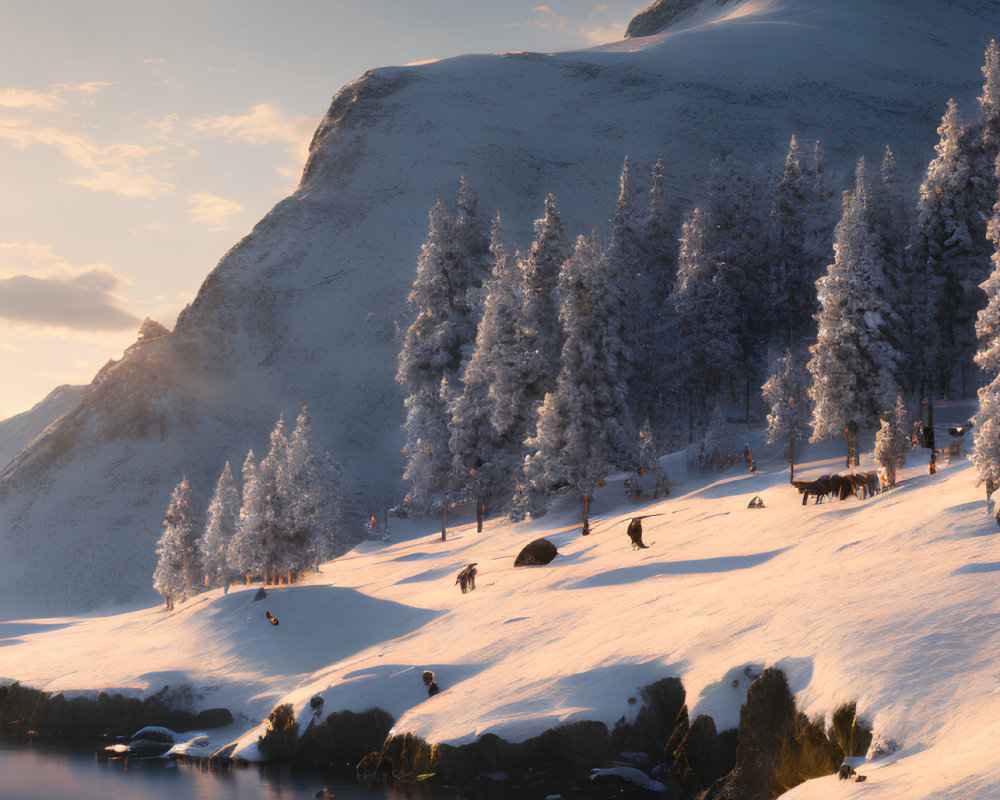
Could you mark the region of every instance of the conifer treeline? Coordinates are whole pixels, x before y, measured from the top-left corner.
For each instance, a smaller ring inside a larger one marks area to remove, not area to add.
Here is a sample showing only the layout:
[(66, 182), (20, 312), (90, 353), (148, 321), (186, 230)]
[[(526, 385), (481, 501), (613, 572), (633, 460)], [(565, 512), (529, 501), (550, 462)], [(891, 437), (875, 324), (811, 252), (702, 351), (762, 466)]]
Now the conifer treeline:
[(286, 435), (282, 416), (271, 433), (269, 453), (258, 463), (251, 449), (242, 467), (242, 491), (237, 485), (227, 461), (206, 511), (204, 527), (199, 524), (186, 477), (174, 489), (164, 522), (164, 530), (156, 546), (158, 561), (153, 577), (153, 587), (165, 597), (168, 607), (210, 586), (226, 586), (240, 576), (259, 576), (269, 583), (294, 580), (295, 575), (342, 552), (350, 543), (345, 525), (340, 466), (327, 456), (321, 458), (312, 453), (311, 426), (307, 410), (304, 406), (290, 435)]
[(987, 300), (979, 285), (988, 277), (991, 249), (986, 230), (997, 195), (996, 159), (1000, 148), (1000, 52), (993, 41), (986, 51), (983, 92), (971, 121), (963, 123), (956, 103), (950, 99), (918, 197), (907, 199), (890, 148), (874, 173), (861, 158), (839, 210), (827, 180), (819, 141), (803, 152), (793, 136), (780, 175), (750, 170), (731, 156), (712, 165), (703, 202), (677, 227), (672, 223), (662, 159), (652, 167), (644, 200), (628, 157), (621, 173), (619, 197), (606, 242), (592, 234), (568, 241), (554, 197), (548, 196), (529, 253), (509, 252), (498, 215), (489, 234), (463, 177), (455, 212), (435, 203), (409, 303), (413, 317), (400, 351), (398, 378), (406, 396), (408, 507), (422, 512), (465, 499), (509, 503), (511, 497), (539, 499), (566, 485), (587, 494), (612, 470), (634, 468), (638, 422), (649, 418), (658, 439), (675, 448), (700, 438), (715, 408), (758, 420), (769, 409), (772, 437), (819, 439), (878, 427), (880, 418), (895, 419), (900, 395), (911, 405), (924, 395), (965, 396), (978, 384), (976, 316)]

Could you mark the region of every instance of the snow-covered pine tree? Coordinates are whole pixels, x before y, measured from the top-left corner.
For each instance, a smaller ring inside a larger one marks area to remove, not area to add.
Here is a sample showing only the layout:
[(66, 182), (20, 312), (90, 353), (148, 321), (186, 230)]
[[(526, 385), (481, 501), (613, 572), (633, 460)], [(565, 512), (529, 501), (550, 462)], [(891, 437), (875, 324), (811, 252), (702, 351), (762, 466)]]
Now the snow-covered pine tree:
[(228, 460), (217, 482), (215, 490), (207, 510), (207, 521), (205, 529), (197, 543), (203, 570), (211, 586), (225, 586), (236, 572), (228, 566), (228, 549), (240, 519), (241, 496), (231, 472)]
[(895, 409), (881, 419), (881, 426), (876, 435), (874, 456), (876, 461), (884, 468), (889, 486), (895, 486), (897, 470), (905, 465), (906, 459), (910, 449), (907, 413), (901, 396), (897, 396)]
[(763, 188), (750, 172), (732, 157), (713, 164), (710, 174), (707, 204), (693, 214), (682, 229), (677, 278), (671, 300), (676, 316), (676, 347), (681, 351), (683, 383), (691, 389), (688, 405), (705, 410), (711, 405), (705, 398), (726, 402), (749, 403), (749, 381), (762, 377), (767, 321), (763, 274), (764, 242), (764, 216), (768, 210), (758, 202)]
[(523, 333), (518, 323), (524, 306), (522, 275), (516, 259), (508, 256), (501, 240), (502, 227), (498, 213), (493, 226), (491, 247), (495, 261), (473, 353), (463, 373), (461, 394), (451, 404), (449, 448), (452, 454), (452, 476), (450, 482), (455, 496), (451, 499), (473, 501), (478, 510), (489, 501), (511, 498), (526, 451), (523, 442), (524, 419), (530, 411), (526, 396), (526, 356)]
[(476, 196), (462, 176), (456, 214), (449, 214), (438, 200), (430, 213), (430, 229), (417, 262), (417, 275), (407, 302), (415, 319), (405, 333), (396, 379), (405, 387), (407, 416), (405, 427), (407, 433), (405, 478), (410, 486), (405, 503), (414, 511), (423, 512), (443, 503), (448, 484), (451, 462), (448, 446), (448, 407), (453, 397), (441, 394), (459, 386), (461, 371), (474, 346), (477, 325), (482, 313), (482, 287), (490, 271), (489, 237), (478, 217)]
[[(534, 432), (537, 406), (541, 404), (546, 394), (554, 389), (561, 364), (563, 334), (559, 319), (559, 302), (556, 291), (562, 265), (571, 254), (572, 248), (566, 240), (562, 216), (551, 193), (545, 198), (545, 216), (534, 221), (534, 239), (528, 257), (519, 261), (522, 276), (524, 301), (519, 322), (525, 351), (524, 398), (527, 424), (522, 440)], [(496, 418), (496, 427), (501, 430), (510, 427)]]
[(885, 299), (886, 289), (883, 264), (878, 255), (871, 217), (871, 191), (862, 157), (857, 164), (854, 190), (844, 193), (842, 217), (836, 228), (834, 246), (835, 260), (817, 284), (820, 311), (816, 316), (818, 331), (816, 343), (810, 347), (811, 359), (807, 365), (813, 379), (809, 394), (815, 404), (812, 419), (814, 440), (831, 438), (849, 430), (849, 460), (857, 461), (858, 431), (872, 426), (885, 410), (891, 407), (898, 392), (895, 376), (898, 355), (888, 342), (886, 328), (893, 314)]
[(647, 207), (640, 230), (639, 245), (646, 278), (646, 297), (643, 308), (641, 348), (635, 360), (638, 375), (635, 381), (635, 392), (641, 396), (654, 430), (665, 431), (671, 423), (676, 404), (673, 388), (675, 382), (671, 371), (673, 344), (673, 310), (670, 300), (677, 272), (677, 251), (678, 229), (671, 218), (666, 196), (663, 157), (659, 156), (653, 167)]
[(338, 533), (342, 533), (342, 495), (339, 466), (327, 458), (318, 458), (313, 449), (311, 424), (307, 407), (303, 406), (297, 417), (295, 427), (288, 439), (286, 464), (278, 464), (279, 485), (287, 497), (289, 529), (284, 533), (288, 549), (285, 572), (294, 572), (313, 567), (344, 550), (345, 542), (337, 542)]
[(979, 201), (972, 180), (972, 169), (965, 133), (955, 101), (951, 98), (938, 131), (940, 138), (920, 189), (916, 237), (913, 252), (922, 287), (934, 300), (934, 316), (913, 331), (924, 354), (922, 383), (930, 384), (928, 390), (964, 394), (975, 347), (974, 323), (977, 311), (982, 307), (981, 293), (972, 289), (986, 278), (984, 265), (987, 261), (984, 223), (979, 222)]
[(244, 505), (241, 522), (230, 547), (233, 566), (241, 572), (249, 574), (262, 574), (266, 583), (277, 583), (280, 574), (289, 568), (289, 553), (297, 549), (287, 541), (291, 525), (288, 493), (279, 474), (288, 460), (288, 440), (284, 433), (284, 415), (280, 416), (270, 436), (270, 450), (257, 466), (253, 481), (244, 488)]
[[(998, 198), (988, 229), (989, 238), (994, 248), (992, 259), (993, 269), (989, 277), (980, 285), (987, 298), (986, 306), (978, 313), (976, 329), (980, 342), (980, 348), (975, 357), (977, 364), (989, 381), (978, 390), (979, 410), (975, 418), (976, 428), (972, 458), (982, 480), (996, 482), (1000, 477), (1000, 198)], [(995, 167), (1000, 177), (1000, 158)]]
[(623, 299), (617, 275), (611, 274), (601, 249), (592, 235), (579, 237), (572, 256), (564, 264), (560, 274), (561, 320), (565, 338), (562, 354), (562, 365), (555, 390), (547, 395), (539, 413), (536, 434), (527, 442), (532, 452), (525, 471), (534, 495), (540, 496), (568, 486), (585, 496), (590, 496), (606, 474), (615, 469), (629, 468), (634, 462), (635, 431), (627, 398), (631, 354), (624, 342)]
[(798, 348), (815, 335), (814, 313), (816, 309), (815, 282), (822, 274), (826, 263), (830, 237), (835, 222), (830, 211), (830, 201), (822, 181), (822, 152), (817, 141), (810, 158), (802, 154), (796, 137), (792, 135), (781, 177), (776, 186), (767, 227), (767, 249), (768, 277), (767, 296), (769, 335), (772, 347), (781, 349)]
[(190, 487), (185, 475), (173, 491), (163, 524), (164, 530), (156, 545), (157, 564), (153, 574), (153, 586), (165, 599), (168, 609), (173, 608), (173, 601), (182, 601), (197, 593), (201, 582), (202, 569), (198, 553), (197, 538)]
[(886, 297), (894, 313), (894, 319), (887, 331), (890, 343), (899, 354), (899, 368), (898, 377), (901, 387), (909, 394), (917, 396), (921, 390), (920, 379), (924, 354), (918, 348), (919, 339), (912, 333), (928, 323), (933, 311), (925, 288), (906, 249), (913, 238), (914, 220), (909, 212), (900, 181), (895, 156), (887, 144), (878, 176), (872, 182), (872, 205), (871, 214), (877, 254), (883, 262), (886, 281)]
[(778, 359), (774, 373), (762, 387), (762, 396), (769, 409), (767, 419), (769, 444), (784, 442), (790, 469), (790, 483), (795, 477), (794, 472), (795, 444), (807, 441), (811, 434), (812, 405), (808, 395), (809, 375), (803, 364), (803, 360), (790, 350), (786, 350), (784, 356)]
[(260, 511), (257, 486), (259, 469), (253, 451), (250, 449), (242, 467), (242, 482), (241, 503), (238, 522), (227, 549), (227, 565), (235, 573), (247, 576), (264, 574), (266, 555), (258, 515)]

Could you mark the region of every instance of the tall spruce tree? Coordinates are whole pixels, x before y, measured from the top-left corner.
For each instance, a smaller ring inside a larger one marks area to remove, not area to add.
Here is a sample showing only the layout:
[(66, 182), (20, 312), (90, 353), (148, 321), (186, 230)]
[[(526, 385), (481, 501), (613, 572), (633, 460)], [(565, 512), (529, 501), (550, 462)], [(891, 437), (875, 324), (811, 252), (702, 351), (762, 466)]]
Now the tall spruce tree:
[(568, 486), (588, 497), (607, 473), (614, 469), (630, 468), (633, 463), (636, 434), (627, 398), (631, 355), (625, 343), (625, 323), (622, 317), (623, 291), (593, 235), (578, 238), (572, 257), (564, 264), (560, 274), (561, 320), (565, 338), (562, 354), (562, 365), (554, 391), (548, 394), (539, 412), (536, 433), (528, 443), (533, 452), (525, 468), (534, 494), (541, 495)]
[(408, 302), (414, 318), (404, 337), (396, 379), (403, 385), (407, 412), (405, 427), (407, 433), (405, 478), (410, 485), (405, 504), (414, 511), (421, 512), (444, 504), (451, 472), (451, 455), (449, 451), (448, 409), (460, 384), (461, 371), (474, 346), (477, 325), (482, 313), (482, 286), (490, 271), (489, 237), (478, 216), (476, 195), (462, 177), (455, 215), (449, 214), (438, 200), (430, 213), (430, 229), (418, 259), (417, 274)]
[(820, 310), (817, 315), (818, 331), (816, 343), (810, 347), (811, 359), (807, 365), (813, 379), (809, 394), (815, 404), (813, 419), (813, 440), (832, 438), (848, 429), (848, 460), (858, 461), (858, 431), (873, 427), (885, 410), (891, 408), (898, 393), (895, 375), (898, 356), (888, 341), (887, 330), (892, 318), (892, 310), (886, 300), (884, 265), (879, 256), (871, 213), (871, 191), (863, 157), (856, 166), (854, 191), (844, 192), (843, 215), (836, 228), (834, 246), (835, 259), (817, 285)]
[(449, 426), (452, 472), (451, 485), (455, 488), (456, 499), (474, 500), (478, 511), (488, 500), (512, 498), (518, 471), (526, 455), (521, 418), (528, 415), (525, 378), (526, 356), (523, 332), (519, 324), (524, 302), (524, 288), (517, 258), (509, 258), (501, 240), (501, 228), (499, 213), (493, 225), (491, 249), (494, 257), (494, 266), (473, 353), (463, 373), (461, 394), (452, 402)]
[(933, 318), (913, 331), (925, 355), (922, 381), (929, 389), (949, 394), (965, 394), (975, 346), (974, 322), (977, 310), (982, 307), (981, 293), (971, 291), (984, 279), (985, 246), (978, 243), (986, 231), (977, 232), (979, 215), (978, 202), (972, 181), (972, 166), (957, 105), (951, 98), (938, 131), (940, 138), (920, 189), (916, 238), (913, 250), (920, 284), (934, 300)]
[(826, 265), (829, 242), (835, 220), (831, 218), (829, 196), (822, 181), (822, 157), (818, 141), (810, 155), (802, 154), (796, 137), (792, 135), (781, 176), (775, 188), (767, 229), (767, 311), (765, 316), (770, 327), (769, 336), (772, 347), (782, 349), (797, 348), (815, 336), (814, 316), (816, 309), (815, 282), (822, 274)]
[[(975, 418), (976, 428), (975, 441), (972, 459), (982, 479), (996, 482), (1000, 477), (1000, 199), (998, 199), (988, 227), (989, 238), (994, 248), (992, 258), (993, 269), (988, 279), (980, 285), (987, 298), (986, 306), (978, 313), (976, 329), (981, 345), (975, 357), (977, 364), (989, 381), (978, 390), (979, 409)], [(1000, 177), (1000, 158), (995, 167)]]
[(153, 586), (166, 600), (169, 609), (174, 601), (182, 601), (197, 593), (201, 583), (202, 569), (198, 553), (196, 528), (189, 485), (185, 475), (173, 491), (163, 524), (164, 530), (156, 544), (157, 564), (153, 574)]
[[(528, 257), (519, 261), (523, 286), (523, 305), (519, 322), (525, 350), (525, 396), (527, 428), (517, 434), (523, 439), (534, 433), (535, 412), (547, 393), (553, 391), (560, 368), (563, 334), (559, 319), (559, 302), (557, 288), (561, 267), (573, 251), (566, 239), (562, 217), (552, 193), (545, 198), (545, 215), (534, 222), (534, 239)], [(496, 420), (498, 429), (508, 427)]]
[(235, 573), (228, 565), (228, 548), (238, 526), (241, 503), (241, 496), (231, 472), (228, 460), (217, 482), (214, 493), (207, 510), (207, 521), (205, 529), (197, 543), (199, 553), (203, 569), (211, 585), (216, 586), (226, 585)]

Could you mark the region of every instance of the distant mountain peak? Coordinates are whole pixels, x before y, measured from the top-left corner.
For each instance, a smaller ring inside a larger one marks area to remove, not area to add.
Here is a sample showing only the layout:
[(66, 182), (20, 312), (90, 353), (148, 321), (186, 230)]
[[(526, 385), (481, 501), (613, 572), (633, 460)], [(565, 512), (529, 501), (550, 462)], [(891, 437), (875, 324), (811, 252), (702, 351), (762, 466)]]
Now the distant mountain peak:
[(663, 32), (677, 23), (710, 14), (746, 3), (748, 0), (656, 0), (632, 18), (626, 31), (625, 38), (631, 38), (656, 35)]

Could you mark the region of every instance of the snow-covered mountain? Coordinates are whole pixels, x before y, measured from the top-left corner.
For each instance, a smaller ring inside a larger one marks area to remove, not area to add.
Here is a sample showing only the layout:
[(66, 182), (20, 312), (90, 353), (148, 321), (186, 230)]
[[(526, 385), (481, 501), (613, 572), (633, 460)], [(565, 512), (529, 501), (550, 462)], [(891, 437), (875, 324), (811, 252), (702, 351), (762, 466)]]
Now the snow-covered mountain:
[(8, 463), (52, 423), (79, 404), (86, 391), (86, 387), (80, 386), (63, 385), (56, 388), (29, 410), (0, 422), (0, 469)]
[[(254, 601), (258, 586), (210, 590), (166, 612), (161, 604), (125, 614), (0, 623), (0, 675), (39, 689), (90, 694), (103, 689), (148, 695), (168, 684), (176, 691), (190, 686), (197, 710), (225, 705), (244, 725), (209, 734), (217, 747), (241, 737), (240, 755), (254, 759), (261, 722), (277, 704), (291, 703), (304, 730), (316, 695), (324, 699), (323, 714), (381, 706), (396, 719), (396, 733), (413, 732), (431, 742), (468, 743), (489, 732), (517, 742), (567, 721), (635, 719), (640, 686), (677, 676), (685, 685), (690, 715), (711, 714), (719, 730), (736, 725), (751, 680), (767, 665), (783, 668), (801, 711), (820, 718), (851, 701), (882, 743), (895, 740), (898, 751), (856, 766), (867, 782), (846, 785), (833, 775), (800, 785), (788, 798), (839, 799), (857, 792), (881, 800), (982, 799), (1000, 797), (1000, 758), (996, 746), (1000, 712), (996, 655), (1000, 642), (1000, 597), (996, 590), (998, 528), (987, 510), (971, 463), (954, 460), (929, 476), (925, 451), (913, 451), (894, 488), (876, 497), (802, 505), (777, 448), (761, 448), (757, 475), (740, 468), (713, 477), (684, 474), (682, 453), (664, 462), (673, 480), (671, 498), (641, 508), (625, 501), (619, 474), (598, 494), (591, 536), (580, 536), (578, 508), (557, 509), (543, 519), (511, 525), (490, 519), (481, 535), (472, 524), (451, 529), (447, 542), (429, 525), (389, 544), (368, 541), (296, 586), (269, 588), (266, 599)], [(798, 474), (811, 478), (843, 464), (839, 445), (803, 447)], [(546, 566), (513, 567), (519, 548), (540, 535), (557, 545), (560, 554)], [(646, 550), (631, 550), (625, 527), (636, 513), (653, 515), (644, 520)], [(454, 576), (470, 562), (478, 563), (477, 590), (462, 595)], [(428, 699), (420, 674), (433, 669), (442, 692)], [(942, 422), (964, 418), (966, 409), (937, 409)], [(747, 508), (754, 496), (763, 497), (764, 508)]]
[(979, 69), (988, 40), (1000, 31), (1000, 6), (975, 0), (870, 3), (866, 0), (755, 0), (722, 6), (707, 0), (663, 32), (591, 49), (558, 54), (518, 53), (461, 56), (427, 65), (374, 69), (338, 92), (316, 132), (300, 186), (221, 259), (168, 336), (144, 343), (101, 371), (81, 403), (8, 465), (0, 481), (0, 616), (74, 609), (150, 598), (154, 548), (171, 490), (184, 473), (204, 504), (226, 460), (241, 463), (249, 448), (262, 449), (277, 416), (308, 404), (318, 442), (342, 463), (353, 491), (400, 495), (402, 398), (394, 379), (398, 326), (407, 324), (405, 301), (434, 199), (453, 200), (462, 173), (478, 193), (484, 217), (500, 208), (512, 244), (525, 248), (548, 191), (554, 193), (573, 234), (600, 228), (612, 213), (623, 156), (643, 165), (662, 153), (668, 166), (668, 190), (678, 211), (691, 209), (710, 159), (732, 151), (750, 160), (781, 163), (790, 135), (823, 141), (832, 167), (847, 168), (862, 153), (878, 157), (889, 142), (901, 167), (915, 177), (933, 153), (938, 122), (950, 95), (970, 109), (981, 84)]

